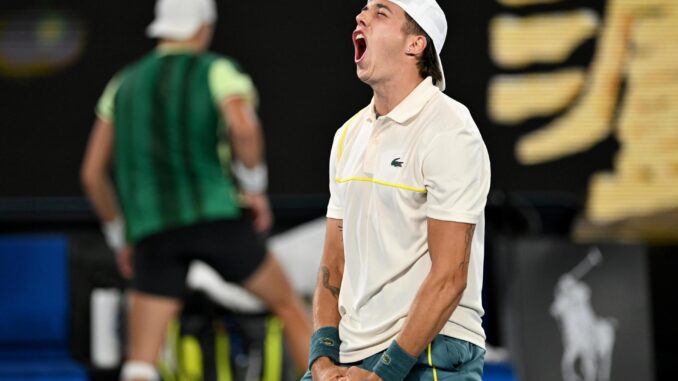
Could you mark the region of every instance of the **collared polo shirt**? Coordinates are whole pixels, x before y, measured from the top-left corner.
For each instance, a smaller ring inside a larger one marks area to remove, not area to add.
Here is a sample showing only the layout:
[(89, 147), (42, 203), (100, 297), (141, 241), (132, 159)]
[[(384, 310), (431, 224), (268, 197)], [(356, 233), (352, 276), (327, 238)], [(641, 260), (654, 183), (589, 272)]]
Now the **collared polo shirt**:
[[(258, 103), (258, 96), (257, 91), (250, 77), (239, 69), (239, 65), (232, 59), (225, 57), (219, 57), (211, 63), (208, 76), (209, 87), (213, 99), (216, 106), (219, 106), (227, 99), (234, 96), (241, 96), (256, 107)], [(96, 106), (95, 112), (98, 117), (106, 121), (113, 121), (115, 98), (120, 86), (123, 74), (118, 72), (108, 83)], [(159, 56), (163, 56), (181, 54), (197, 54), (185, 49), (177, 48), (158, 47), (153, 53)]]
[(158, 49), (124, 68), (108, 85), (97, 106), (97, 117), (113, 123), (115, 135), (115, 182), (118, 199), (125, 218), (126, 234), (129, 242), (135, 244), (149, 236), (166, 230), (217, 219), (236, 219), (242, 214), (235, 180), (231, 177), (227, 124), (221, 114), (219, 106), (227, 99), (236, 95), (253, 101), (256, 94), (249, 76), (239, 70), (235, 62), (225, 57), (206, 52)]
[(417, 292), (431, 268), (427, 235), (427, 218), (476, 224), (472, 244), (467, 287), (458, 306), (440, 333), (468, 341), (484, 349), (486, 336), (480, 322), (483, 312), (481, 296), (484, 249), (484, 210), (490, 185), (490, 162), (484, 142), (467, 108), (442, 93), (429, 77), (421, 82), (404, 100), (387, 115), (376, 117), (373, 102), (343, 125), (335, 135), (330, 162), (330, 199), (326, 217), (343, 220), (343, 232), (345, 265), (339, 300), (341, 349), (340, 358), (342, 362), (358, 361), (387, 348), (401, 330)]

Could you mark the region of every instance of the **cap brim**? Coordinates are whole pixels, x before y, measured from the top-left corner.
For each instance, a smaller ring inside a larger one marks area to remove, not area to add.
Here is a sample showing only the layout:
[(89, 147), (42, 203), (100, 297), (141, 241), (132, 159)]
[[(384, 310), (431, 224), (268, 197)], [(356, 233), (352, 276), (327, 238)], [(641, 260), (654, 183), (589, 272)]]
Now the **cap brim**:
[(191, 38), (199, 29), (202, 24), (199, 22), (186, 22), (180, 23), (172, 22), (172, 23), (161, 20), (156, 20), (147, 27), (146, 33), (149, 38), (161, 38), (181, 40)]
[(442, 91), (444, 91), (446, 87), (446, 83), (445, 76), (441, 59), (439, 54), (437, 54), (437, 64), (441, 74), (442, 78), (442, 80), (435, 84)]

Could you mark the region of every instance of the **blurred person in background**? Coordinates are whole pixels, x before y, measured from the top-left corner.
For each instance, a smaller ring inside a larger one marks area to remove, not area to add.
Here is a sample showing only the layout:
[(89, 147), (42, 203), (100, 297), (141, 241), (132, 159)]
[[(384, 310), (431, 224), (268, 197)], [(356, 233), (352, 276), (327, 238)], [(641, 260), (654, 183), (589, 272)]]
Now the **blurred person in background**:
[[(169, 322), (179, 313), (185, 292), (187, 271), (191, 260), (202, 260), (218, 271), (225, 280), (239, 284), (260, 298), (282, 320), (292, 358), (300, 371), (306, 369), (311, 326), (300, 299), (295, 295), (278, 262), (268, 253), (261, 235), (271, 228), (272, 216), (266, 193), (267, 173), (264, 158), (264, 141), (255, 110), (256, 92), (251, 80), (232, 60), (207, 52), (217, 18), (215, 0), (157, 0), (155, 21), (147, 29), (148, 36), (159, 40), (156, 49), (117, 73), (107, 86), (97, 105), (95, 122), (84, 158), (81, 175), (85, 191), (102, 223), (102, 229), (109, 245), (116, 253), (119, 271), (132, 282), (127, 359), (121, 370), (122, 380), (155, 380), (159, 377), (155, 367)], [(218, 153), (220, 134), (230, 139), (229, 151)], [(239, 190), (249, 209), (249, 216), (241, 207)], [(115, 189), (109, 175), (112, 163), (115, 175)]]
[(444, 94), (445, 82), (440, 55), (448, 31), (445, 15), (435, 0), (369, 0), (356, 18), (357, 26), (353, 34), (358, 78), (373, 88), (373, 101), (336, 132), (330, 159), (330, 200), (328, 205), (325, 247), (314, 298), (314, 332), (311, 343), (310, 369), (302, 381), (353, 380), (395, 381), (410, 380), (450, 380), (481, 381), (485, 351), (481, 296), (484, 253), (484, 210), (490, 185), (490, 163), (485, 145), (468, 109)]

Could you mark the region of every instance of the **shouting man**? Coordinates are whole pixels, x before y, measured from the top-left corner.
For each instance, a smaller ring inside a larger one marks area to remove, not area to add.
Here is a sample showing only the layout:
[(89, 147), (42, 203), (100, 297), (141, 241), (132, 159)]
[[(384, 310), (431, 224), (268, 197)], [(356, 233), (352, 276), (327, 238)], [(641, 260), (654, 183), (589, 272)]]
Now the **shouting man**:
[(325, 247), (314, 298), (314, 334), (312, 338), (309, 370), (303, 380), (325, 381), (337, 379), (386, 381), (417, 380), (482, 380), (485, 336), (481, 323), (483, 312), (481, 296), (484, 249), (484, 210), (490, 185), (490, 163), (484, 142), (467, 108), (443, 94), (445, 82), (440, 56), (447, 30), (445, 15), (435, 0), (369, 0), (356, 18), (357, 26), (353, 34), (358, 78), (373, 88), (372, 102), (342, 126), (335, 135), (330, 162), (330, 194)]

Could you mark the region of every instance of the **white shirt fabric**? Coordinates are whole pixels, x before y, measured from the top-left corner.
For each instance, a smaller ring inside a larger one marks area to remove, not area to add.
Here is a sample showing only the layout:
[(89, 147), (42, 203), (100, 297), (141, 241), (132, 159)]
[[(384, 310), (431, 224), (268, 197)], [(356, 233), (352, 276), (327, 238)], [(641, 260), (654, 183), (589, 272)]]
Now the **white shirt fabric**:
[(485, 334), (480, 320), (484, 313), (481, 301), (484, 252), (484, 210), (490, 185), (490, 162), (484, 142), (467, 108), (442, 93), (429, 77), (421, 82), (402, 102), (387, 115), (376, 118), (373, 102), (341, 127), (335, 135), (330, 162), (330, 199), (326, 217), (343, 220), (343, 232), (345, 265), (338, 306), (341, 317), (339, 332), (341, 340), (340, 359), (342, 363), (358, 361), (386, 349), (402, 328), (416, 294), (431, 268), (427, 237), (427, 218), (475, 224), (467, 286), (460, 303), (440, 333), (470, 342), (485, 349)]

